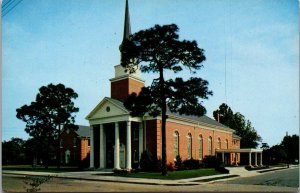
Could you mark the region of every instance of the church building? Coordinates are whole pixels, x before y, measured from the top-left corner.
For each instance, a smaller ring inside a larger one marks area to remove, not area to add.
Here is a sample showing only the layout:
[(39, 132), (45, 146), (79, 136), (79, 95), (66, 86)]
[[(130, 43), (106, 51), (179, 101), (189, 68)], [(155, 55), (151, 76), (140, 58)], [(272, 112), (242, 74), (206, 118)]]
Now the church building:
[[(144, 150), (148, 150), (160, 160), (162, 153), (161, 130), (161, 117), (154, 117), (147, 115), (140, 117), (134, 117), (130, 116), (130, 112), (124, 107), (123, 103), (132, 92), (139, 93), (146, 82), (142, 79), (139, 71), (131, 74), (125, 72), (124, 68), (120, 65), (114, 66), (115, 76), (110, 79), (111, 87), (111, 95), (102, 99), (98, 105), (88, 114), (86, 118), (89, 122), (90, 126), (90, 168), (99, 168), (130, 169), (138, 167), (141, 154)], [(206, 116), (199, 117), (195, 116), (180, 115), (175, 113), (167, 112), (168, 116), (166, 127), (166, 135), (167, 163), (173, 162), (177, 155), (181, 156), (182, 160), (191, 159), (201, 160), (208, 155), (217, 155), (227, 165), (235, 165), (240, 164), (240, 157), (241, 153), (247, 153), (249, 160), (249, 164), (254, 163), (257, 165), (258, 156), (260, 156), (260, 166), (262, 162), (261, 150), (249, 149), (240, 149), (240, 137), (235, 135), (233, 130), (222, 124)], [(123, 38), (127, 38), (131, 34), (128, 5), (128, 1), (126, 1), (125, 15), (124, 34)], [(251, 153), (256, 155), (251, 157)]]

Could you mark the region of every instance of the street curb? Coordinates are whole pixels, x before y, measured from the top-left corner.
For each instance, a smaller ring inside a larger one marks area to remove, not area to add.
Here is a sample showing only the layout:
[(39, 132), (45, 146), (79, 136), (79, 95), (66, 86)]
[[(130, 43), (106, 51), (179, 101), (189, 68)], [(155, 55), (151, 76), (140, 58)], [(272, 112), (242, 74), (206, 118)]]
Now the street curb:
[(122, 183), (135, 184), (152, 185), (156, 185), (173, 186), (184, 186), (199, 185), (199, 183), (180, 183), (176, 184), (166, 183), (146, 182), (130, 181), (115, 180), (105, 179), (94, 179), (75, 177), (70, 177), (50, 175), (43, 175), (27, 174), (9, 173), (2, 172), (2, 174), (16, 175), (21, 176), (29, 176), (44, 177), (49, 176), (55, 178), (71, 179), (76, 180), (92, 181), (105, 182), (111, 182)]
[(280, 168), (268, 169), (260, 171), (256, 171), (259, 173), (264, 173), (274, 171), (283, 170), (288, 169), (292, 169), (295, 167), (288, 167), (290, 168), (285, 167), (284, 168)]

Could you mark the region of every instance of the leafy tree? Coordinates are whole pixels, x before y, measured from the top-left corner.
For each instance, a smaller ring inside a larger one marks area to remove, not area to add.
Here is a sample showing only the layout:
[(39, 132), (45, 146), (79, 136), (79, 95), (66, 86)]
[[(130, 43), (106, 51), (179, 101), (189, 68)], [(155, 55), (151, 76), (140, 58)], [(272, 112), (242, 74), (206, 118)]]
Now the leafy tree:
[(23, 139), (19, 138), (11, 138), (11, 140), (2, 142), (2, 158), (3, 164), (23, 164), (25, 160), (24, 146), (25, 142)]
[(268, 144), (269, 143), (262, 143), (261, 148), (261, 149), (266, 150), (270, 148)]
[[(74, 113), (78, 112), (79, 108), (75, 107), (72, 99), (76, 99), (78, 95), (73, 89), (65, 87), (63, 84), (58, 84), (56, 85), (50, 84), (47, 86), (42, 86), (39, 90), (39, 92), (36, 97), (36, 101), (33, 102), (29, 105), (25, 105), (17, 109), (17, 118), (22, 120), (22, 121), (26, 122), (26, 126), (25, 130), (29, 135), (37, 140), (40, 150), (44, 157), (44, 163), (47, 169), (50, 155), (54, 150), (56, 146), (56, 150), (57, 167), (60, 168), (60, 149), (59, 144), (60, 140), (60, 136), (62, 129), (66, 129), (75, 130), (79, 128), (74, 125), (75, 121), (75, 117)], [(52, 144), (56, 145), (54, 146)]]
[(235, 134), (241, 137), (240, 147), (243, 148), (255, 148), (258, 146), (258, 142), (261, 141), (261, 137), (260, 137), (255, 129), (252, 125), (250, 121), (245, 119), (245, 118), (242, 114), (238, 112), (234, 113), (231, 109), (227, 104), (224, 103), (219, 106), (219, 109), (215, 110), (213, 113), (214, 118), (221, 123), (235, 130)]
[(270, 159), (270, 164), (276, 164), (281, 163), (286, 161), (287, 155), (282, 145), (275, 145), (271, 147), (268, 151), (267, 155), (269, 155), (270, 156), (269, 161)]
[(143, 116), (146, 112), (153, 116), (161, 115), (162, 149), (162, 175), (167, 175), (166, 158), (166, 132), (167, 106), (171, 112), (177, 112), (181, 114), (194, 115), (201, 116), (207, 112), (202, 103), (201, 99), (207, 99), (208, 95), (212, 95), (212, 92), (208, 90), (208, 82), (198, 77), (192, 77), (188, 80), (183, 80), (182, 78), (168, 79), (165, 78), (166, 71), (170, 71), (176, 73), (180, 72), (185, 67), (194, 73), (204, 65), (200, 64), (206, 59), (204, 55), (204, 50), (199, 48), (196, 41), (190, 41), (184, 40), (180, 41), (177, 33), (178, 29), (177, 25), (173, 24), (169, 25), (156, 25), (150, 29), (142, 30), (132, 35), (130, 35), (128, 39), (124, 39), (120, 47), (121, 55), (121, 64), (130, 73), (135, 72), (138, 67), (144, 73), (152, 73), (157, 74), (158, 78), (154, 79), (151, 85), (142, 89), (140, 93), (133, 93), (124, 103), (125, 107), (130, 111), (132, 116)]
[(40, 164), (41, 159), (45, 157), (44, 155), (47, 154), (44, 149), (45, 148), (40, 148), (43, 147), (48, 144), (42, 145), (44, 144), (42, 140), (37, 140), (37, 138), (30, 138), (28, 139), (27, 139), (24, 145), (24, 149), (26, 157), (26, 163), (28, 164), (32, 164), (32, 166), (39, 164)]
[(290, 136), (288, 135), (284, 137), (281, 143), (281, 145), (286, 153), (288, 161), (290, 162), (292, 161), (299, 160), (299, 135), (294, 135)]

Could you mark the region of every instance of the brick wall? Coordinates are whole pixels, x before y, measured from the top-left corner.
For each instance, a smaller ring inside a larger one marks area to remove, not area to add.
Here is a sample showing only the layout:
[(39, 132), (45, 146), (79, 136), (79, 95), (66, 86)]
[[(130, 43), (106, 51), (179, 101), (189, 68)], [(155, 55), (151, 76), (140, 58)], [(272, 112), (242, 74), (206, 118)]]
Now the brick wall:
[(80, 143), (81, 143), (80, 147), (81, 151), (80, 161), (82, 161), (89, 155), (90, 151), (90, 146), (88, 144), (88, 140), (90, 139), (85, 138), (81, 138)]
[[(65, 131), (61, 133), (62, 146), (60, 146), (61, 154), (61, 159), (62, 163), (65, 163), (65, 153), (68, 149), (70, 152), (70, 164), (74, 164), (80, 160), (80, 145), (81, 147), (80, 141), (77, 134), (73, 131), (71, 131), (68, 133)], [(74, 139), (76, 139), (76, 143), (74, 145)]]
[[(179, 134), (179, 154), (183, 160), (188, 159), (188, 145), (187, 147), (188, 139), (188, 134), (190, 133), (192, 137), (192, 159), (199, 159), (199, 136), (202, 135), (203, 145), (203, 159), (207, 155), (209, 155), (208, 150), (208, 138), (212, 136), (212, 155), (215, 155), (215, 150), (217, 147), (217, 139), (220, 138), (221, 142), (221, 149), (226, 149), (226, 145), (225, 140), (228, 139), (228, 149), (233, 149), (232, 140), (232, 133), (225, 132), (221, 131), (207, 129), (199, 127), (195, 127), (178, 123), (167, 121), (166, 137), (167, 153), (167, 163), (173, 162), (175, 157), (174, 152), (174, 133), (176, 130)], [(147, 147), (151, 152), (155, 153), (152, 149), (156, 149), (157, 158), (161, 158), (161, 131), (160, 127), (161, 121), (159, 120), (152, 120), (147, 122)], [(156, 139), (155, 136), (155, 132), (156, 134)], [(239, 146), (235, 146), (236, 148)]]
[(147, 121), (146, 122), (146, 149), (150, 151), (152, 154), (157, 155), (157, 149), (158, 145), (157, 136), (157, 124), (158, 120), (149, 120)]
[(111, 82), (111, 98), (118, 99), (116, 100), (124, 101), (128, 96), (129, 85), (128, 84), (128, 79), (122, 79), (124, 80), (114, 81), (116, 82)]
[(138, 94), (141, 90), (141, 89), (144, 85), (144, 83), (135, 80), (133, 79), (128, 78), (120, 80), (112, 82), (111, 83), (111, 98), (113, 98), (121, 101), (125, 101), (128, 96), (132, 93), (134, 92)]
[[(61, 160), (65, 165), (65, 153), (68, 149), (70, 152), (70, 163), (68, 164), (77, 165), (83, 160), (87, 157), (90, 151), (90, 147), (88, 145), (88, 139), (86, 138), (80, 138), (74, 131), (70, 131), (68, 134), (65, 130), (61, 135), (62, 145), (60, 148), (61, 156)], [(74, 139), (76, 139), (76, 143), (74, 145)]]

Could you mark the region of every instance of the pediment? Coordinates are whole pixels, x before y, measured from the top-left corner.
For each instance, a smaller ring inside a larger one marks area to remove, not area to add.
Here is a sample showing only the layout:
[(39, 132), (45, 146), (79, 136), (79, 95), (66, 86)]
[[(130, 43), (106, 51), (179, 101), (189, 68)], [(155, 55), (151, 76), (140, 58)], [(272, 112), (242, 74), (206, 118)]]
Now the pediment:
[(89, 113), (89, 115), (85, 118), (88, 120), (90, 120), (102, 118), (112, 117), (129, 114), (129, 113), (125, 108), (123, 105), (123, 103), (117, 100), (106, 97)]

